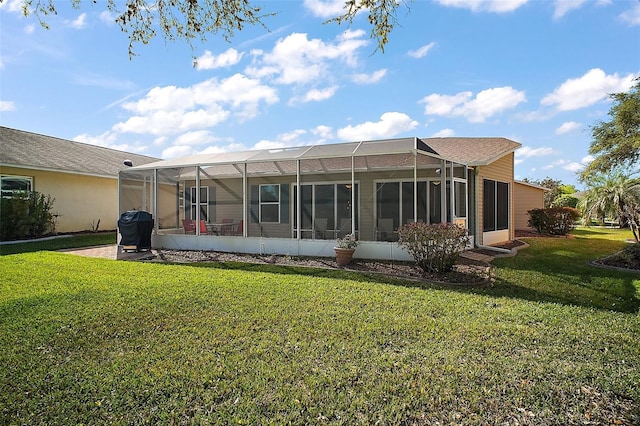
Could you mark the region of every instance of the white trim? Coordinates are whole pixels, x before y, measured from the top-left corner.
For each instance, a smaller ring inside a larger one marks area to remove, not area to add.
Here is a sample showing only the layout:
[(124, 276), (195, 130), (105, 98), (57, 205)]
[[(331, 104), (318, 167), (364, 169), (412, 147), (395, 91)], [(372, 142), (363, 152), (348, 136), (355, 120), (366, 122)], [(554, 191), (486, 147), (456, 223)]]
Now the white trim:
[[(336, 243), (332, 240), (320, 240), (284, 238), (239, 237), (225, 236), (216, 236), (202, 235), (198, 236), (178, 234), (165, 234), (159, 235), (153, 234), (152, 239), (152, 246), (167, 249), (190, 250), (198, 250), (245, 253), (254, 254), (270, 254), (295, 256), (334, 257), (336, 253), (332, 250)], [(354, 254), (354, 258), (391, 260), (398, 261), (412, 261), (413, 259), (407, 252), (396, 243), (375, 241), (362, 241)]]

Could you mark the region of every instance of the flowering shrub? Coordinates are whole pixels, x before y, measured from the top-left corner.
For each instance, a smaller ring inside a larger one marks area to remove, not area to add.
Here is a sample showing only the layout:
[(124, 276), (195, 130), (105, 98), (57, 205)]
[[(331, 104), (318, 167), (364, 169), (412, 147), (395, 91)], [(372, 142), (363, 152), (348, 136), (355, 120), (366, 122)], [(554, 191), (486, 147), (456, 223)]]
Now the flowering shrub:
[(355, 249), (359, 244), (359, 242), (353, 234), (346, 234), (345, 237), (337, 239), (337, 246), (338, 248), (349, 249)]
[(446, 272), (451, 270), (455, 264), (460, 253), (464, 251), (469, 241), (466, 230), (460, 226), (451, 223), (429, 224), (416, 222), (401, 226), (398, 230), (399, 246), (404, 247), (415, 260), (418, 266), (425, 272)]
[(528, 211), (529, 217), (528, 225), (534, 228), (539, 232), (543, 234), (560, 235), (566, 235), (574, 228), (576, 220), (580, 217), (580, 213), (577, 209), (569, 207), (553, 207), (544, 209), (533, 209)]

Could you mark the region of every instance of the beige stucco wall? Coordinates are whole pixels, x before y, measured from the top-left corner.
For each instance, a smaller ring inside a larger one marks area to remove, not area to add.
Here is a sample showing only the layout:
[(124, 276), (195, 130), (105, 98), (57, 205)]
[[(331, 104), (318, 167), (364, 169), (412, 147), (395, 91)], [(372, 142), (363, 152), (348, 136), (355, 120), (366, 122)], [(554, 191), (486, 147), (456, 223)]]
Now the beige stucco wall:
[[(510, 240), (515, 237), (515, 212), (513, 207), (514, 193), (514, 154), (511, 153), (486, 166), (482, 166), (478, 167), (478, 174), (476, 182), (478, 189), (477, 205), (478, 217), (478, 244), (496, 244)], [(510, 219), (508, 232), (497, 231), (489, 233), (491, 236), (485, 236), (483, 232), (483, 179), (489, 179), (509, 183), (509, 199), (511, 204), (510, 213)]]
[(87, 176), (67, 173), (44, 171), (10, 167), (2, 167), (0, 170), (1, 174), (33, 177), (33, 190), (41, 193), (51, 195), (55, 200), (53, 206), (53, 211), (58, 214), (56, 225), (56, 232), (73, 232), (90, 230), (93, 222), (100, 219), (99, 230), (115, 230), (117, 226), (118, 213), (117, 178), (110, 178)]
[(537, 208), (544, 208), (544, 190), (540, 188), (534, 187), (523, 183), (515, 182), (513, 192), (514, 196), (515, 228), (517, 230), (527, 230), (531, 229), (528, 225), (528, 211)]

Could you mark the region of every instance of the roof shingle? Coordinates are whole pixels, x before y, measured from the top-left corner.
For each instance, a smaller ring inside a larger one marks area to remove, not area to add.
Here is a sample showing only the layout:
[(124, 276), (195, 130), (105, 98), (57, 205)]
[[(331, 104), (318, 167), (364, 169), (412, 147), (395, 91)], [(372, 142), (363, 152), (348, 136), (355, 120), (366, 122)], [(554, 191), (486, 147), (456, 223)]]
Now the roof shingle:
[(124, 168), (123, 161), (129, 159), (135, 165), (146, 164), (160, 160), (156, 158), (112, 149), (38, 134), (0, 126), (0, 165), (33, 169), (58, 171), (105, 177), (116, 177), (120, 169)]

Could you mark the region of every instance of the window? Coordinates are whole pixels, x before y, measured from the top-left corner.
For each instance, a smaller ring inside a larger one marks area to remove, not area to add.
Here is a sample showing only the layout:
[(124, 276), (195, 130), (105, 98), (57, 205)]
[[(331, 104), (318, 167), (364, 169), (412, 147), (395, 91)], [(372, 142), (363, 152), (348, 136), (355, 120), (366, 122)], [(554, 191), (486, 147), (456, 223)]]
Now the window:
[(28, 191), (32, 191), (33, 185), (33, 180), (31, 177), (17, 176), (5, 175), (1, 175), (1, 193), (3, 198), (8, 198), (12, 197), (14, 193), (19, 192)]
[[(200, 187), (200, 197), (199, 201), (200, 209), (200, 220), (209, 221), (209, 187)], [(190, 187), (191, 204), (191, 219), (196, 220), (196, 187)]]
[(259, 219), (261, 223), (280, 223), (280, 184), (268, 184), (266, 185), (260, 185), (259, 200), (259, 211), (260, 217)]
[(487, 232), (508, 229), (509, 223), (509, 184), (492, 180), (485, 179), (483, 183), (483, 231)]

